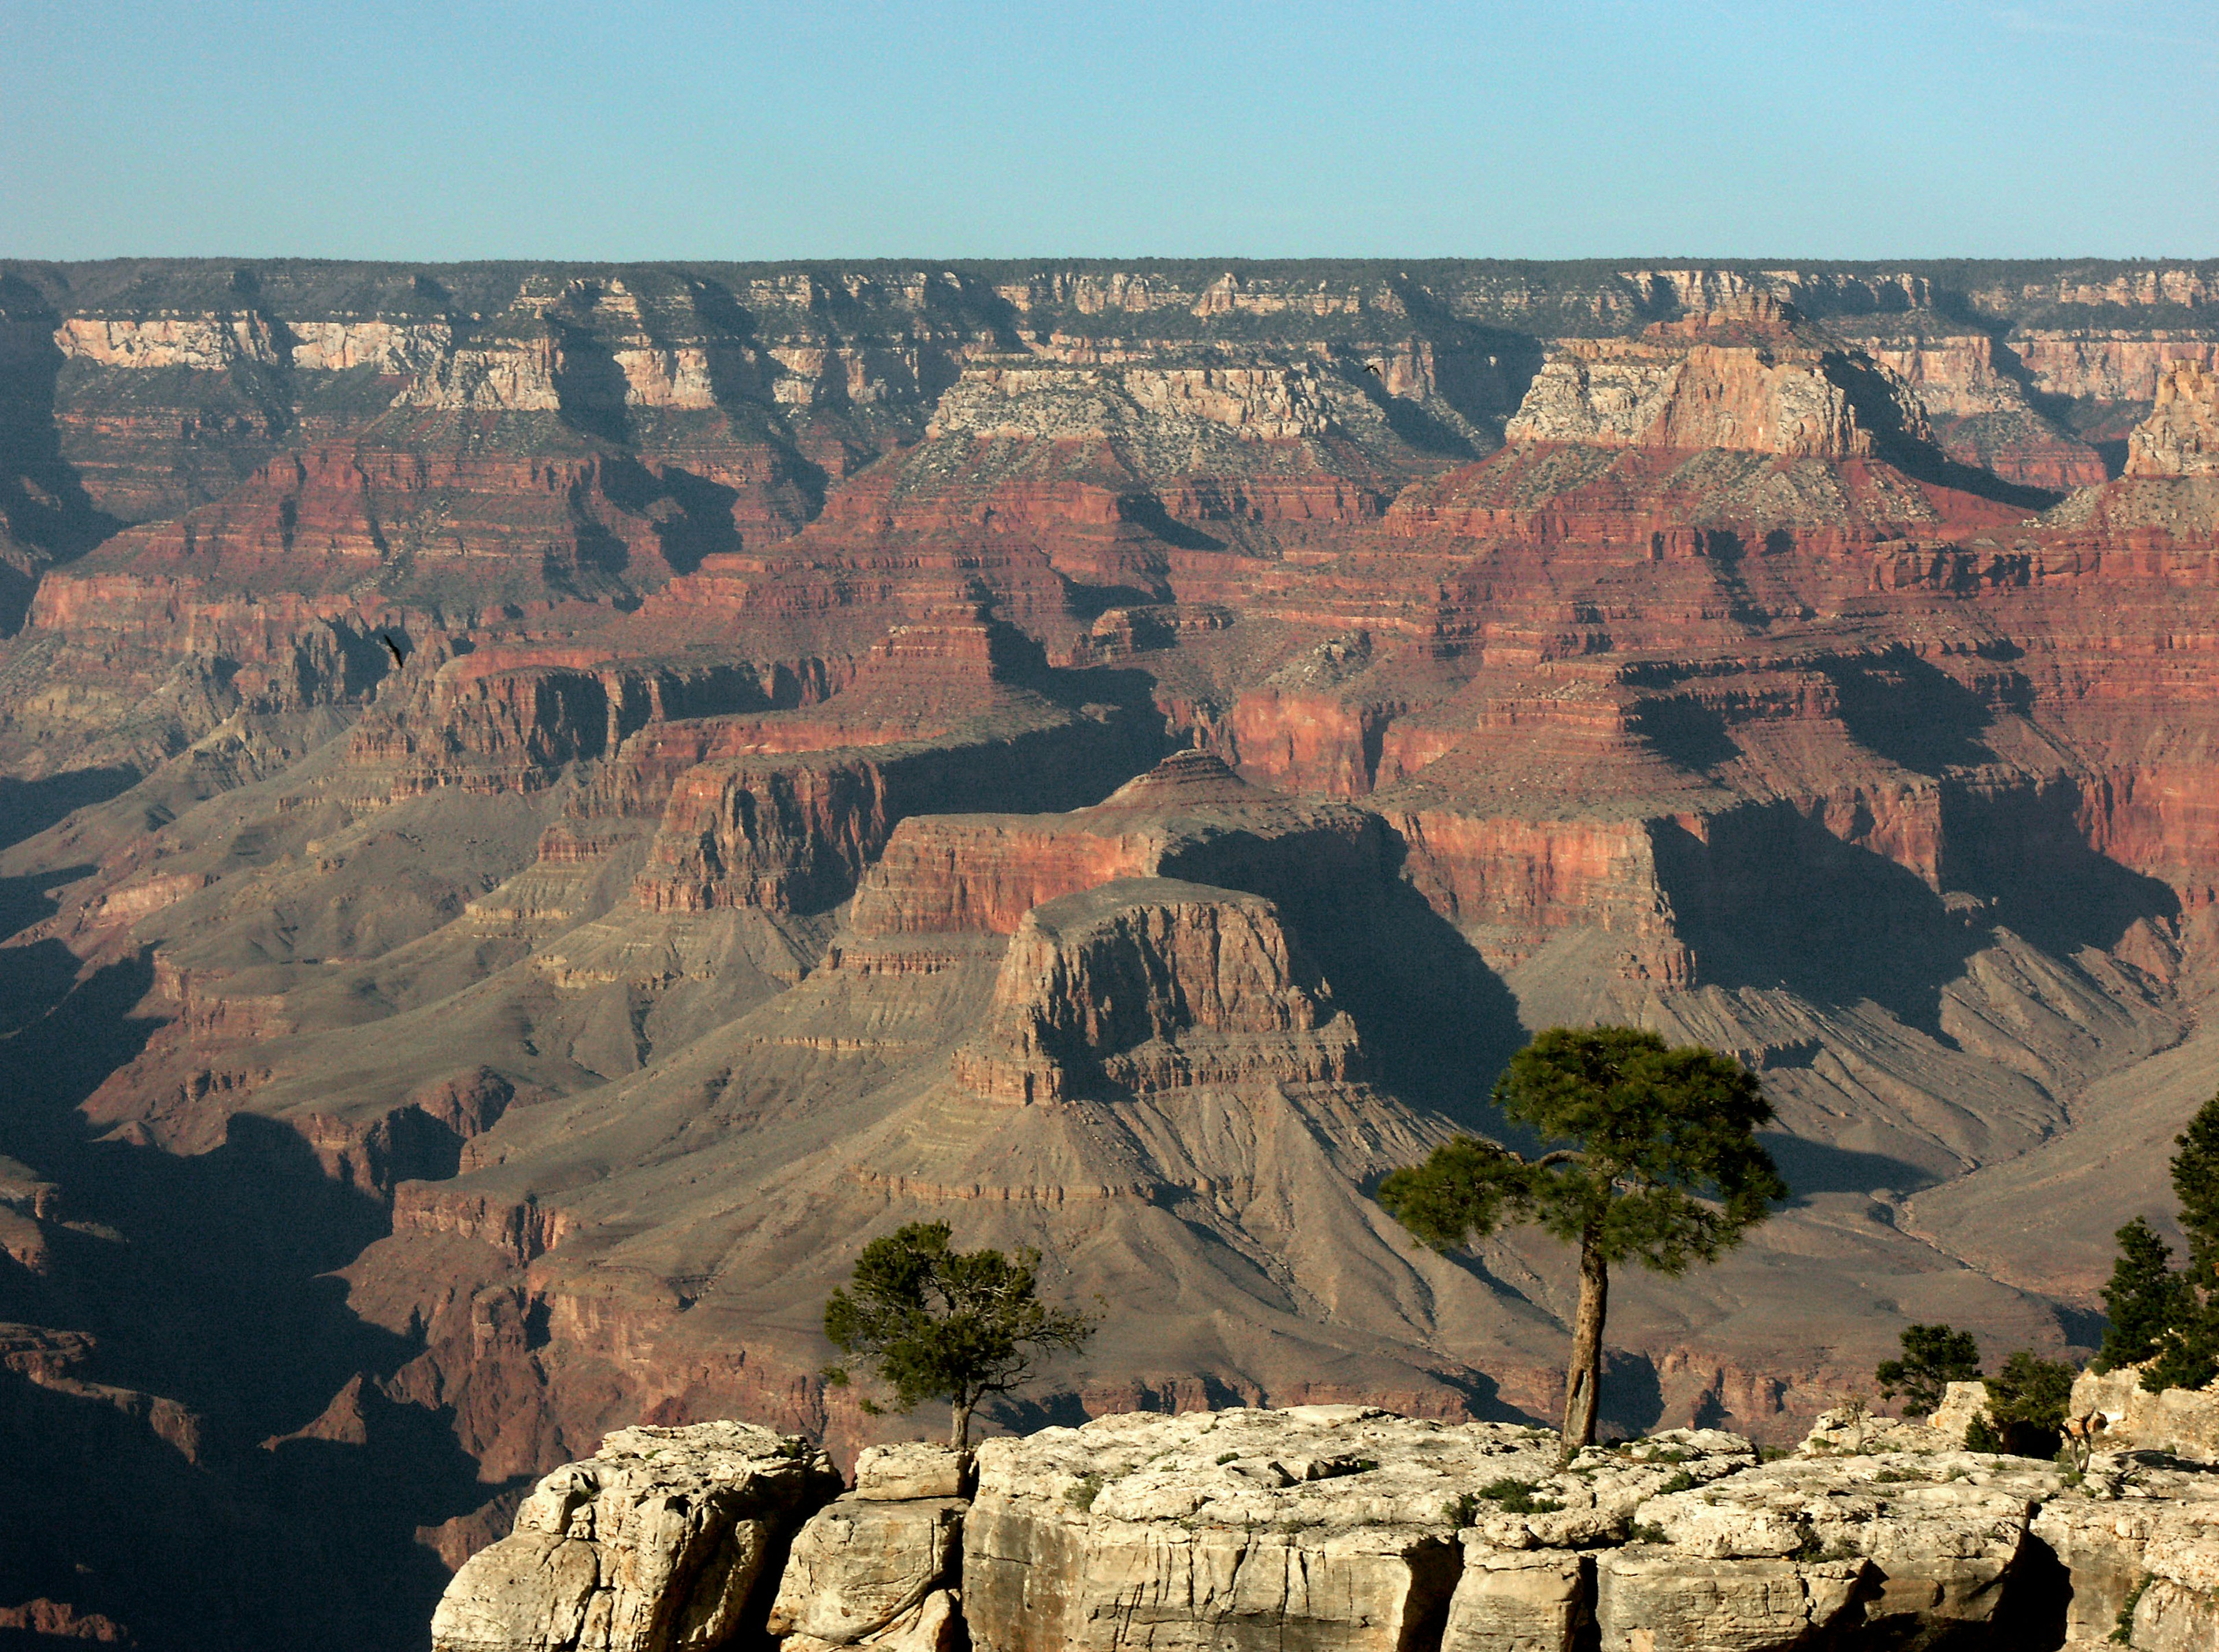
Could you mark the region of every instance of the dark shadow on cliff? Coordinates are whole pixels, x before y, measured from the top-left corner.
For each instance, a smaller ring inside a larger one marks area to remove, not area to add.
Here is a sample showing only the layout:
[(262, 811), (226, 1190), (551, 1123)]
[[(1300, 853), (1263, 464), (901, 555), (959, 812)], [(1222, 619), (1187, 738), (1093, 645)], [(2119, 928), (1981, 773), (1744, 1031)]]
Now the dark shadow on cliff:
[[(104, 802), (127, 790), (143, 777), (135, 767), (118, 766), (70, 771), (34, 781), (0, 776), (0, 848), (8, 848), (37, 835), (62, 820), (77, 809)], [(49, 885), (65, 880), (59, 873), (46, 879)]]
[(1831, 661), (1820, 668), (1835, 685), (1842, 724), (1860, 744), (1892, 762), (1919, 773), (1937, 773), (1948, 767), (1993, 762), (1994, 757), (1981, 738), (1994, 717), (1990, 706), (1952, 676), (1900, 647), (1879, 656)]
[(125, 523), (96, 507), (61, 451), (55, 394), (65, 358), (53, 337), (60, 319), (36, 288), (13, 273), (0, 276), (0, 561), (19, 576), (0, 592), (0, 636), (20, 630), (40, 566), (72, 561), (120, 530)]
[(1872, 434), (1874, 454), (1919, 481), (2033, 512), (2046, 509), (2064, 497), (2060, 492), (2005, 481), (1992, 472), (1959, 463), (1903, 423), (1901, 408), (1896, 399), (1898, 382), (1864, 357), (1829, 351), (1822, 360), (1825, 376), (1846, 392), (1854, 401), (1860, 420)]
[(83, 1391), (58, 1394), (0, 1376), (0, 1425), (23, 1443), (0, 1463), (0, 1500), (24, 1527), (16, 1543), (0, 1527), (0, 1581), (21, 1574), (20, 1599), (41, 1593), (129, 1624), (146, 1645), (270, 1651), (311, 1644), (371, 1652), (422, 1644), (446, 1572), (414, 1533), (479, 1507), (488, 1495), (444, 1413), (387, 1401), (376, 1385), (418, 1352), (414, 1341), (363, 1321), (348, 1309), (339, 1269), (391, 1228), (383, 1203), (329, 1178), (306, 1141), (283, 1123), (234, 1114), (218, 1147), (196, 1155), (167, 1152), (116, 1135), (93, 1140), (78, 1104), (142, 1049), (159, 1022), (135, 1013), (152, 982), (149, 960), (135, 957), (65, 981), (53, 969), (18, 1031), (0, 1040), (0, 1148), (59, 1186), (59, 1215), (43, 1224), (46, 1269), (0, 1268), (0, 1322), (51, 1326), (93, 1339), (66, 1374)]
[(1783, 987), (1814, 1002), (1851, 1004), (1868, 999), (1939, 1041), (1950, 1042), (1939, 1027), (1940, 991), (1989, 935), (1907, 868), (1839, 839), (1788, 805), (1741, 810), (1710, 819), (1706, 840), (1668, 820), (1651, 824), (1658, 880), (1672, 903), (1679, 936), (1694, 951), (1698, 980), (1723, 987)]
[(1990, 918), (2060, 959), (2088, 947), (2109, 950), (2139, 921), (2171, 931), (2183, 915), (2179, 895), (2168, 884), (2123, 866), (2091, 848), (2079, 819), (2085, 804), (2080, 786), (2060, 777), (2048, 781), (1993, 786), (1945, 782), (1941, 793), (1944, 884), (1984, 898)]
[(619, 446), (630, 444), (631, 434), (625, 410), (629, 382), (609, 348), (588, 330), (550, 320), (550, 326), (558, 353), (553, 379), (561, 420), (575, 430)]
[(1791, 1206), (1806, 1202), (1810, 1196), (1824, 1193), (1869, 1194), (1879, 1191), (1908, 1194), (1934, 1185), (1939, 1178), (1924, 1169), (1886, 1155), (1851, 1150), (1781, 1132), (1764, 1132), (1760, 1139), (1791, 1189)]
[(1165, 861), (1160, 875), (1255, 892), (1275, 901), (1295, 935), (1321, 966), (1338, 1003), (1358, 1028), (1371, 1078), (1407, 1101), (1482, 1126), (1494, 1118), (1484, 1101), (1503, 1065), (1528, 1039), (1511, 993), (1466, 939), (1399, 875), (1404, 845), (1374, 817), (1358, 836), (1325, 829), (1270, 839), (1236, 830)]

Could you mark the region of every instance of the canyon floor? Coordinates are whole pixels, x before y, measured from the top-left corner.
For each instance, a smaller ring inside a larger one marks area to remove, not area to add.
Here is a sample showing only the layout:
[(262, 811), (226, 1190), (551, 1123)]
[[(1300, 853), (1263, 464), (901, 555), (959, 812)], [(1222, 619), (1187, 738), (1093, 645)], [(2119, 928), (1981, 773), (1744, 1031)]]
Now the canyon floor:
[(1019, 1432), (1123, 1410), (1346, 1403), (1508, 1424), (1553, 1417), (1575, 1278), (1561, 1246), (1515, 1230), (1464, 1258), (1417, 1248), (1371, 1200), (1378, 1178), (1459, 1130), (1501, 1131), (1485, 1100), (1505, 1058), (1545, 1026), (1623, 1020), (1733, 1053), (1763, 1078), (1793, 1201), (1719, 1267), (1613, 1293), (1604, 1414), (1623, 1433), (1686, 1426), (1795, 1439), (1918, 1320), (1974, 1329), (1990, 1353), (2091, 1351), (2113, 1228), (2167, 1212), (2171, 1137), (2219, 1084), (2219, 265), (2071, 263), (1681, 267), (1482, 264), (441, 266), (148, 260), (0, 269), (0, 1633), (72, 1625), (170, 1647), (413, 1647), (452, 1568), (506, 1531), (525, 1488), (618, 1427), (742, 1418), (823, 1441), (837, 1459), (909, 1429), (822, 1385), (821, 1305), (867, 1239), (913, 1220), (1041, 1253), (1046, 1293), (1100, 1315), (1097, 1337), (989, 1419)]

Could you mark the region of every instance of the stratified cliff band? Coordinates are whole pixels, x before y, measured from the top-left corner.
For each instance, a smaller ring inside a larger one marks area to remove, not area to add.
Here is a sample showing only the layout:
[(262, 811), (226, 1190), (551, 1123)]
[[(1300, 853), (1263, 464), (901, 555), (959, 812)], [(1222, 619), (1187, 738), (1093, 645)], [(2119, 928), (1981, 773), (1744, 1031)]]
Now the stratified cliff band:
[(1506, 1055), (1547, 1024), (1627, 1020), (1735, 1053), (1762, 1076), (1794, 1202), (1700, 1282), (1621, 1282), (1609, 1326), (1610, 1422), (1794, 1438), (1916, 1320), (1972, 1327), (1997, 1349), (2088, 1350), (2115, 1227), (2163, 1209), (2170, 1138), (2219, 1080), (2202, 1005), (2218, 976), (2219, 265), (2152, 262), (1688, 267), (1434, 263), (454, 266), (146, 261), (0, 266), (0, 1365), (20, 1497), (0, 1500), (0, 1608), (180, 1647), (415, 1644), (452, 1569), (507, 1531), (525, 1489), (615, 1430), (742, 1418), (817, 1441), (842, 1465), (889, 1428), (822, 1384), (821, 1303), (867, 1239), (913, 1220), (1041, 1252), (1046, 1288), (1103, 1314), (1093, 1344), (988, 1421), (1013, 1430), (1130, 1410), (1343, 1403), (1509, 1425), (1554, 1414), (1573, 1281), (1560, 1246), (1520, 1233), (1458, 1261), (1416, 1248), (1368, 1194), (1457, 1129), (1499, 1127), (1484, 1099)]

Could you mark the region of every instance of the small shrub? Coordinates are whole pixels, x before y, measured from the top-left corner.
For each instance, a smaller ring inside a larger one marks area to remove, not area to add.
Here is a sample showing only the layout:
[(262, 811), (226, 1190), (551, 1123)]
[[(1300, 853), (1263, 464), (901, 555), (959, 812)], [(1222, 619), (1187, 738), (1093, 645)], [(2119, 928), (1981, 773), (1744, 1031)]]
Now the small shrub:
[(1875, 1484), (1895, 1484), (1918, 1481), (1925, 1477), (1918, 1475), (1886, 1469), (1880, 1471), (1874, 1477)]
[(1082, 1512), (1090, 1511), (1105, 1484), (1103, 1477), (1097, 1474), (1090, 1474), (1084, 1476), (1066, 1492), (1066, 1500), (1071, 1506)]
[(2140, 1601), (2154, 1580), (2150, 1574), (2145, 1573), (2125, 1598), (2109, 1637), (2110, 1642), (2123, 1645), (2131, 1645), (2134, 1618)]
[(1683, 1469), (1676, 1471), (1662, 1485), (1657, 1494), (1665, 1495), (1692, 1489), (1698, 1482), (1691, 1473)]
[(1237, 1460), (1242, 1455), (1237, 1451), (1227, 1451), (1218, 1455), (1214, 1461), (1220, 1466)]
[(2005, 1450), (2016, 1455), (2048, 1459), (2062, 1445), (2062, 1431), (2075, 1372), (2067, 1363), (2042, 1359), (2026, 1349), (2012, 1352), (2001, 1372), (1985, 1379), (1989, 1407)]
[(2003, 1438), (1985, 1413), (1977, 1413), (1967, 1426), (1964, 1439), (1965, 1448), (1970, 1451), (1989, 1454), (2001, 1454), (2005, 1447)]
[(1467, 1491), (1444, 1503), (1442, 1510), (1443, 1518), (1459, 1530), (1473, 1525), (1477, 1518), (1480, 1500), (1476, 1494)]
[(1663, 1544), (1669, 1542), (1669, 1535), (1663, 1528), (1652, 1523), (1636, 1523), (1629, 1528), (1628, 1541), (1634, 1543)]
[(1505, 1512), (1522, 1515), (1559, 1512), (1563, 1505), (1535, 1495), (1537, 1487), (1532, 1483), (1505, 1477), (1480, 1488), (1477, 1496), (1495, 1502)]

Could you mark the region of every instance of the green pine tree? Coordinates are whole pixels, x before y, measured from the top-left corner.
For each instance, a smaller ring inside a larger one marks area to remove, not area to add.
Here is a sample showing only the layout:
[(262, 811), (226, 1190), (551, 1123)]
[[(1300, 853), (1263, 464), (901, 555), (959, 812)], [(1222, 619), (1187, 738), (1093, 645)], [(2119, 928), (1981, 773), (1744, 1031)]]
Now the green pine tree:
[(2172, 1270), (2172, 1251), (2140, 1215), (2116, 1232), (2119, 1251), (2110, 1281), (2102, 1292), (2108, 1323), (2096, 1365), (2099, 1370), (2141, 1363), (2156, 1353), (2166, 1335), (2185, 1324), (2197, 1302), (2190, 1278)]
[[(1008, 1392), (1029, 1376), (1035, 1358), (1082, 1347), (1091, 1335), (1092, 1324), (1081, 1314), (1048, 1307), (1036, 1300), (1037, 1252), (956, 1251), (947, 1223), (913, 1223), (872, 1242), (861, 1251), (848, 1288), (834, 1290), (823, 1317), (826, 1336), (844, 1355), (861, 1357), (892, 1391), (896, 1409), (906, 1412), (926, 1400), (945, 1400), (951, 1404), (951, 1444), (966, 1450), (973, 1409), (986, 1394)], [(851, 1380), (846, 1367), (834, 1366), (824, 1374), (835, 1387)]]
[(1883, 1399), (1902, 1398), (1905, 1415), (1914, 1418), (1929, 1415), (1940, 1405), (1949, 1382), (1978, 1380), (1981, 1376), (1977, 1341), (1972, 1333), (1957, 1331), (1945, 1324), (1912, 1324), (1899, 1334), (1902, 1358), (1881, 1361), (1875, 1368), (1875, 1381)]
[(1513, 1059), (1493, 1090), (1496, 1107), (1547, 1140), (1571, 1143), (1530, 1159), (1494, 1142), (1464, 1136), (1439, 1147), (1424, 1164), (1389, 1174), (1377, 1192), (1382, 1206), (1424, 1244), (1446, 1251), (1485, 1237), (1508, 1221), (1531, 1220), (1579, 1251), (1580, 1287), (1569, 1367), (1562, 1440), (1567, 1452), (1594, 1441), (1610, 1267), (1629, 1260), (1669, 1276), (1719, 1258), (1789, 1192), (1754, 1132), (1773, 1117), (1756, 1078), (1737, 1061), (1700, 1046), (1669, 1048), (1657, 1034), (1631, 1027), (1548, 1029)]

